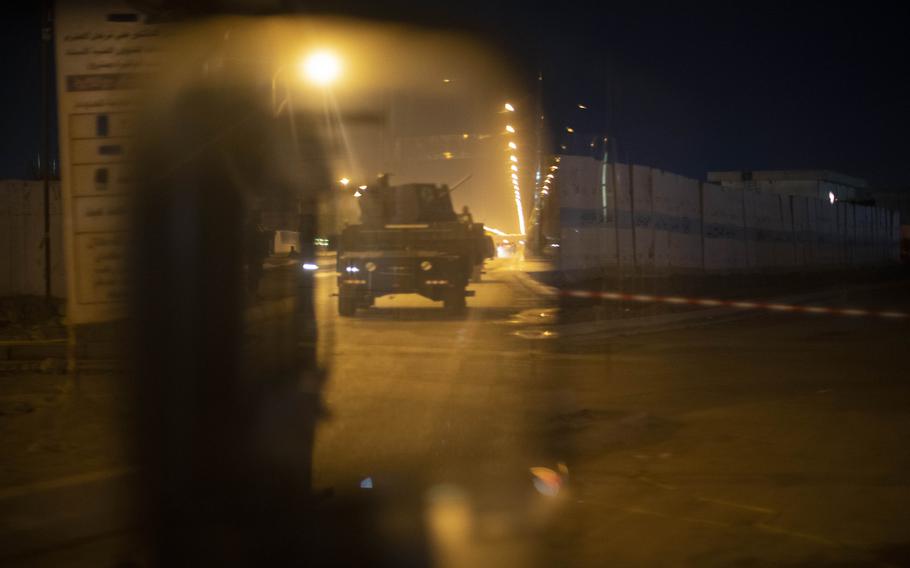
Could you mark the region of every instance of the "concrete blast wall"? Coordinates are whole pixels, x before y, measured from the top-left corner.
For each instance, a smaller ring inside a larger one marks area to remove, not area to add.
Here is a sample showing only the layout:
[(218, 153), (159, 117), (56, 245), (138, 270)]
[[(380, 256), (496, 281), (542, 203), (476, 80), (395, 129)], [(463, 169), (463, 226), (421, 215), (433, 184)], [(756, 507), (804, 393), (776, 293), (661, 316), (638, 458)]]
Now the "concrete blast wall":
[[(0, 296), (21, 295), (43, 295), (45, 291), (45, 261), (43, 181), (3, 180), (0, 184)], [(61, 211), (59, 182), (52, 182), (50, 189), (51, 221), (51, 241), (52, 295), (58, 297), (65, 296), (61, 223)]]
[(617, 164), (613, 167), (592, 158), (562, 156), (556, 181), (560, 196), (561, 237), (560, 268), (570, 272), (595, 272), (607, 266), (638, 274), (728, 273), (732, 272), (791, 271), (883, 265), (899, 262), (899, 219), (895, 211), (804, 196), (792, 196), (722, 187), (639, 165)]

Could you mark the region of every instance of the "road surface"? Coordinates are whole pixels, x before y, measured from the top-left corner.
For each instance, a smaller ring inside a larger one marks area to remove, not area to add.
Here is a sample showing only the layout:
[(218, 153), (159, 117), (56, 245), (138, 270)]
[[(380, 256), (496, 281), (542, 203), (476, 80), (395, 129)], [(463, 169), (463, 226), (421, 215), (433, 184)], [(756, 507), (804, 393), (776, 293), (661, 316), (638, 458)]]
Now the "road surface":
[[(413, 538), (427, 541), (436, 565), (795, 566), (905, 566), (910, 552), (910, 458), (905, 441), (910, 435), (910, 385), (906, 373), (910, 339), (906, 322), (787, 314), (764, 314), (714, 325), (622, 337), (563, 338), (540, 332), (553, 329), (551, 305), (519, 282), (509, 262), (492, 264), (464, 319), (446, 316), (437, 304), (412, 296), (384, 298), (355, 318), (336, 317), (333, 276), (316, 276), (323, 359), (330, 373), (324, 394), (328, 415), (319, 428), (314, 459), (314, 486), (338, 498), (372, 492), (386, 512), (409, 511), (424, 529)], [(4, 521), (0, 550), (8, 563), (90, 565), (139, 556), (119, 520), (127, 514), (122, 499), (130, 465), (112, 456), (115, 437), (117, 396), (110, 396), (110, 377), (86, 378), (82, 393), (97, 416), (114, 416), (105, 422), (86, 420), (94, 442), (79, 437), (79, 410), (53, 399), (31, 412), (0, 417), (22, 439), (6, 440), (6, 489), (0, 493), (0, 516)], [(842, 295), (838, 304), (909, 310), (907, 283)], [(56, 453), (34, 448), (36, 440), (59, 442)], [(54, 421), (62, 406), (74, 415), (71, 421)]]

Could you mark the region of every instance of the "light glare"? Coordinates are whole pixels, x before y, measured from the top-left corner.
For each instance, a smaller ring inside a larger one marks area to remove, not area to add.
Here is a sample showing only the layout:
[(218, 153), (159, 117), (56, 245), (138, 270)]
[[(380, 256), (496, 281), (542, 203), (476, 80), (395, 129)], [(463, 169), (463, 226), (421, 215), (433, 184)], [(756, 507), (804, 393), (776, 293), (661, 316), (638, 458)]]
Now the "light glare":
[(322, 86), (326, 86), (334, 82), (340, 74), (341, 68), (341, 63), (337, 56), (328, 51), (320, 51), (309, 55), (302, 65), (302, 71), (308, 80), (316, 84)]

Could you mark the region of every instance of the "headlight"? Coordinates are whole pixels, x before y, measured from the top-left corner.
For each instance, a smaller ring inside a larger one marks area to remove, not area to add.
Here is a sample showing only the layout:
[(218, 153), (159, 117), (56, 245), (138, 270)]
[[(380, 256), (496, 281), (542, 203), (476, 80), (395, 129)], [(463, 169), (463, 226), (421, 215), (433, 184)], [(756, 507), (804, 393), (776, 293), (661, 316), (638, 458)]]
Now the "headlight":
[(425, 260), (420, 263), (420, 267), (422, 271), (427, 271), (431, 270), (433, 266), (431, 262)]
[(372, 262), (367, 262), (365, 265), (366, 270), (370, 272), (372, 272), (376, 270), (377, 266)]
[(348, 266), (347, 265), (346, 270), (348, 273), (356, 273), (360, 271), (358, 267), (356, 266)]

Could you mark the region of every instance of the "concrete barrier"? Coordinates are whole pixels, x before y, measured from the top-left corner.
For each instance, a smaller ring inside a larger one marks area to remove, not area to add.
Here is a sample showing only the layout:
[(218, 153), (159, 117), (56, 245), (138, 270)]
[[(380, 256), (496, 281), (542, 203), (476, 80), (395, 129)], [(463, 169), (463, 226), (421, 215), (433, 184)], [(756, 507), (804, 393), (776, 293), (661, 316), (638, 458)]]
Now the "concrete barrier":
[(655, 249), (653, 216), (652, 173), (651, 168), (637, 165), (633, 165), (631, 169), (631, 179), (633, 218), (633, 233), (635, 266), (640, 270), (651, 271), (655, 265), (654, 259)]
[(745, 270), (746, 264), (742, 196), (740, 191), (711, 184), (702, 184), (703, 202), (703, 222), (705, 270), (711, 272), (728, 272)]
[(894, 211), (813, 197), (791, 196), (721, 187), (645, 166), (620, 164), (605, 171), (601, 162), (592, 158), (562, 156), (557, 181), (561, 212), (563, 242), (559, 253), (562, 269), (594, 275), (605, 270), (627, 274), (666, 274), (789, 271), (870, 266), (897, 262), (899, 255), (899, 219)]
[[(4, 180), (0, 182), (0, 296), (25, 295), (43, 295), (45, 291), (44, 193), (42, 181)], [(59, 182), (53, 181), (50, 188), (51, 224), (51, 254), (52, 296), (59, 297), (65, 296)]]
[[(633, 190), (631, 183), (629, 166), (625, 164), (615, 164), (615, 172), (608, 167), (608, 180), (613, 182), (615, 189), (613, 193), (615, 206), (613, 219), (614, 233), (613, 237), (614, 247), (614, 258), (618, 251), (620, 263), (626, 268), (632, 268), (636, 263), (633, 251), (633, 220), (632, 215), (633, 205), (632, 194)], [(615, 243), (618, 238), (618, 247)]]

